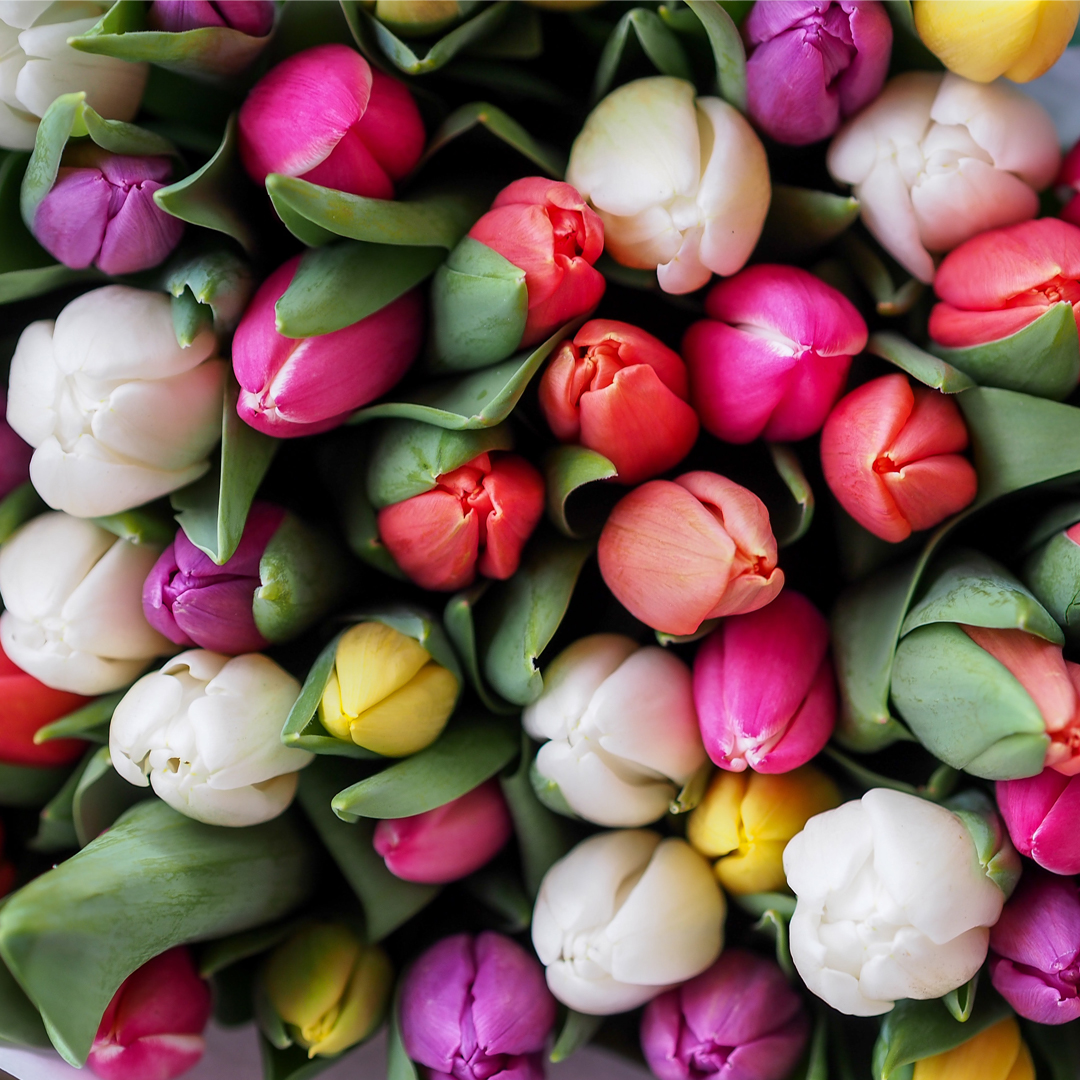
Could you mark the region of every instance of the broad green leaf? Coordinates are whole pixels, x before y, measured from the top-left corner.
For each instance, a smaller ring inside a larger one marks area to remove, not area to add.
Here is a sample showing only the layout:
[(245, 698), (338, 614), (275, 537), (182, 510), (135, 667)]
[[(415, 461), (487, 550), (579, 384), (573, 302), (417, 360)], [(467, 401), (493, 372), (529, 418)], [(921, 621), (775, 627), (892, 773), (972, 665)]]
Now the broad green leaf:
[(853, 232), (849, 231), (840, 240), (841, 249), (849, 265), (874, 300), (878, 314), (885, 316), (894, 316), (903, 314), (910, 310), (925, 288), (923, 283), (913, 278), (907, 279), (897, 287), (886, 264), (871, 246)]
[(75, 830), (73, 818), (73, 803), (75, 792), (82, 774), (98, 752), (92, 748), (78, 764), (60, 789), (39, 812), (38, 832), (26, 845), (32, 850), (42, 852), (73, 850), (80, 846)]
[[(611, 507), (624, 491), (606, 484), (603, 489), (593, 486), (599, 482), (612, 479), (618, 475), (615, 465), (603, 455), (578, 445), (557, 446), (546, 455), (544, 466), (547, 511), (549, 519), (562, 534), (572, 539), (579, 539), (598, 533)], [(569, 514), (571, 497), (579, 492), (585, 497), (573, 509), (573, 513)]]
[(866, 350), (892, 363), (923, 384), (947, 394), (954, 394), (972, 387), (976, 384), (971, 377), (939, 357), (918, 348), (901, 335), (891, 331), (879, 331), (870, 336)]
[(731, 18), (721, 5), (714, 0), (687, 0), (687, 4), (705, 27), (714, 56), (720, 93), (725, 100), (744, 113), (747, 107), (746, 58), (745, 50), (738, 30)]
[[(254, 288), (254, 279), (249, 265), (232, 252), (219, 248), (183, 260), (167, 269), (164, 287), (175, 299), (188, 298), (209, 312), (214, 330), (220, 334), (230, 334), (239, 321)], [(187, 343), (195, 339), (193, 334)]]
[(777, 472), (790, 496), (790, 502), (773, 503), (769, 508), (771, 525), (779, 547), (786, 547), (800, 539), (806, 534), (813, 520), (815, 505), (814, 494), (806, 478), (797, 455), (792, 448), (784, 444), (770, 443), (768, 449)]
[(28, 521), (49, 509), (37, 493), (31, 482), (28, 480), (7, 494), (0, 503), (0, 544), (6, 542), (17, 529)]
[(72, 766), (51, 768), (19, 765), (0, 762), (0, 807), (39, 807), (45, 805), (61, 788), (72, 770)]
[(597, 65), (591, 98), (594, 104), (607, 94), (616, 75), (632, 29), (642, 50), (661, 74), (692, 81), (693, 75), (688, 58), (674, 33), (668, 28), (654, 10), (634, 6), (621, 17), (612, 30)]
[(72, 806), (72, 821), (79, 846), (84, 847), (113, 824), (122, 813), (137, 803), (154, 797), (152, 790), (130, 784), (116, 773), (112, 766), (108, 746), (102, 746), (92, 756), (81, 773), (73, 795)]
[(0, 1041), (0, 1045), (9, 1043), (14, 1045), (41, 1048), (49, 1048), (51, 1044), (40, 1014), (18, 984), (6, 966), (0, 962)]
[(771, 907), (763, 913), (751, 929), (768, 937), (773, 941), (777, 963), (788, 979), (795, 979), (796, 973), (789, 949), (789, 931), (788, 924), (790, 916), (786, 916), (780, 911)]
[(772, 258), (795, 258), (807, 255), (825, 246), (848, 228), (859, 216), (860, 206), (857, 198), (776, 183), (772, 188), (771, 199), (760, 242)]
[[(441, 70), (442, 77), (486, 92), (498, 94), (508, 100), (533, 102), (566, 113), (576, 108), (574, 98), (561, 87), (532, 68), (506, 60), (482, 59), (469, 52), (456, 59)], [(550, 162), (559, 161), (565, 166), (566, 154), (539, 143), (547, 153)], [(545, 165), (543, 171), (550, 171)]]
[(399, 981), (398, 989), (392, 1007), (389, 1028), (387, 1054), (387, 1080), (419, 1080), (419, 1072), (406, 1053), (403, 1044), (399, 1019), (401, 982)]
[(491, 586), (491, 580), (483, 580), (477, 584), (452, 596), (447, 602), (443, 615), (444, 628), (458, 653), (470, 683), (485, 707), (490, 711), (497, 714), (518, 713), (518, 707), (505, 701), (489, 689), (481, 674), (475, 627), (475, 607)]
[(58, 738), (81, 738), (97, 742), (108, 742), (108, 728), (113, 712), (126, 693), (126, 689), (96, 698), (87, 705), (40, 728), (34, 735), (34, 742), (38, 745)]
[(198, 970), (201, 977), (210, 978), (231, 965), (260, 954), (277, 945), (292, 933), (300, 925), (301, 919), (290, 919), (282, 922), (259, 927), (208, 942), (198, 950)]
[(558, 1063), (567, 1059), (575, 1052), (590, 1042), (604, 1021), (605, 1016), (580, 1013), (567, 1008), (566, 1017), (548, 1059), (551, 1063)]

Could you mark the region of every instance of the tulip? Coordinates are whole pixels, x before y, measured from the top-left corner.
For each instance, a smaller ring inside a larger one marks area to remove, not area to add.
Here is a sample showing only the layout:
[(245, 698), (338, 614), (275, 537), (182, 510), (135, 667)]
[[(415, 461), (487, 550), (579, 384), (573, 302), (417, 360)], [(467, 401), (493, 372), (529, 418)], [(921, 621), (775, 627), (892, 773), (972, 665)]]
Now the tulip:
[(655, 646), (642, 648), (622, 635), (596, 634), (580, 639), (561, 652), (545, 671), (543, 693), (522, 714), (523, 729), (536, 740), (546, 740), (537, 753), (535, 769), (546, 782), (556, 785), (571, 810), (587, 820), (606, 826), (639, 826), (661, 818), (684, 784), (707, 762), (693, 702), (690, 671), (679, 658)]
[(203, 1031), (210, 1017), (212, 1007), (210, 987), (198, 974), (190, 950), (181, 946), (156, 956), (139, 968), (122, 983), (105, 1011), (87, 1061), (90, 1070), (103, 1080), (171, 1080), (193, 1067), (201, 1058), (205, 1049)]
[(777, 549), (765, 505), (749, 490), (717, 474), (695, 470), (671, 481), (653, 480), (632, 491), (615, 506), (602, 531), (597, 551), (603, 580), (625, 608), (648, 625), (667, 634), (684, 635), (695, 633), (704, 620), (756, 610), (772, 601), (783, 587), (784, 574), (776, 565)]
[(1014, 1017), (1007, 1017), (951, 1050), (914, 1062), (913, 1080), (1035, 1080), (1036, 1074), (1029, 1049), (1021, 1038), (1019, 1026)]
[(289, 287), (301, 260), (298, 255), (281, 266), (260, 286), (237, 327), (232, 346), (233, 369), (241, 388), (237, 408), (239, 416), (255, 429), (279, 438), (316, 434), (342, 425), (354, 410), (382, 395), (400, 380), (418, 354), (423, 338), (422, 300), (416, 290), (407, 292), (371, 315), (340, 330), (310, 338), (288, 338), (276, 332), (275, 305)]
[(343, 923), (308, 923), (275, 948), (267, 961), (261, 978), (267, 1002), (284, 1024), (291, 1039), (306, 1051), (309, 1058), (334, 1056), (366, 1039), (380, 1024), (393, 986), (393, 971), (385, 952), (376, 945), (368, 945)]
[(0, 388), (0, 500), (17, 487), (29, 481), (29, 465), (33, 451), (31, 447), (19, 437), (6, 421), (7, 396), (3, 388)]
[(1054, 874), (1071, 875), (1080, 873), (1080, 832), (1076, 827), (1080, 806), (1080, 777), (1066, 776), (1054, 769), (1047, 768), (1035, 776), (1016, 780), (1000, 781), (996, 784), (996, 799), (1012, 840), (1018, 851)]
[(984, 86), (947, 73), (908, 72), (892, 79), (873, 103), (846, 123), (830, 145), (826, 165), (835, 180), (854, 185), (864, 224), (890, 254), (919, 281), (934, 281), (934, 254), (947, 252), (979, 233), (1032, 218), (1038, 211), (1038, 192), (1050, 184), (1059, 170), (1060, 153), (1053, 123), (1040, 104), (1016, 89), (1000, 84)]
[(725, 906), (723, 896), (707, 863), (683, 840), (644, 830), (620, 830), (589, 836), (549, 869), (542, 882), (533, 915), (532, 942), (546, 970), (547, 986), (567, 1007), (586, 1014), (607, 1015), (631, 1010), (707, 969), (720, 953)]
[(768, 440), (795, 441), (816, 434), (843, 388), (853, 356), (864, 349), (868, 336), (866, 324), (853, 305), (841, 293), (804, 270), (780, 265), (756, 265), (713, 287), (704, 304), (710, 318), (693, 324), (684, 336), (682, 348), (690, 374), (693, 403), (707, 430), (726, 442), (747, 443), (763, 435)]
[[(5, 2), (0, 11), (0, 149), (33, 150), (39, 120), (57, 96), (78, 91), (86, 92), (86, 103), (104, 118), (131, 121), (139, 108), (150, 65), (76, 50), (67, 44), (68, 39), (88, 32), (111, 7), (107, 2), (64, 3), (30, 2)], [(64, 21), (66, 13), (74, 17)]]
[(425, 146), (425, 128), (412, 95), (403, 84), (371, 67), (357, 51), (342, 44), (322, 44), (295, 54), (275, 66), (252, 88), (240, 110), (238, 128), (241, 159), (250, 177), (259, 185), (273, 172), (358, 196), (392, 200), (395, 182), (402, 180), (417, 163)]
[(753, 7), (740, 27), (749, 51), (746, 70), (749, 117), (763, 132), (781, 143), (805, 145), (831, 136), (844, 119), (860, 110), (880, 94), (888, 70), (892, 44), (892, 27), (883, 5), (873, 0), (866, 2), (815, 0), (804, 0), (790, 5), (762, 4)]
[(556, 1004), (544, 985), (542, 971), (534, 957), (509, 938), (487, 930), (474, 937), (464, 933), (442, 939), (425, 951), (414, 963), (402, 982), (400, 1006), (401, 1037), (408, 1057), (431, 1070), (433, 1078), (539, 1080), (543, 1077), (542, 1052), (556, 1017)]
[(1014, 82), (1025, 83), (1047, 72), (1063, 53), (1073, 35), (1080, 12), (1079, 0), (915, 0), (912, 6), (916, 29), (924, 44), (952, 72), (980, 83), (988, 83), (1003, 75)]
[(76, 156), (59, 169), (55, 184), (38, 205), (33, 219), (33, 232), (40, 244), (66, 266), (81, 270), (93, 264), (109, 275), (119, 275), (148, 269), (161, 263), (179, 243), (185, 223), (160, 209), (153, 200), (153, 193), (166, 185), (173, 170), (168, 158), (119, 156), (102, 152)]
[(1060, 216), (1068, 222), (1075, 225), (1080, 225), (1080, 142), (1078, 142), (1064, 158), (1058, 180), (1059, 185), (1070, 187), (1077, 193), (1071, 196), (1069, 201), (1062, 209)]
[(338, 643), (334, 667), (319, 705), (319, 720), (333, 736), (387, 756), (408, 756), (431, 744), (443, 730), (455, 706), (461, 687), (455, 675), (432, 659), (431, 654), (414, 639), (380, 622), (363, 622), (348, 629)]
[(879, 538), (897, 544), (913, 532), (930, 528), (972, 503), (979, 483), (973, 465), (959, 453), (968, 446), (968, 432), (955, 401), (935, 390), (913, 385), (900, 373), (880, 377), (848, 393), (831, 411), (822, 429), (821, 460), (826, 482), (840, 504), (858, 523)]
[(227, 27), (255, 37), (262, 37), (270, 34), (274, 21), (274, 0), (152, 0), (147, 18), (148, 25), (153, 29), (169, 32), (181, 32), (208, 27)]
[(783, 863), (788, 883), (798, 899), (789, 929), (792, 960), (807, 987), (834, 1009), (849, 1015), (869, 1016), (888, 1012), (900, 998), (928, 999), (939, 997), (971, 980), (986, 958), (990, 927), (998, 920), (1005, 898), (961, 817), (946, 808), (909, 794), (887, 789), (871, 789), (860, 799), (813, 817), (785, 849)]
[(503, 581), (517, 572), (523, 547), (542, 517), (544, 505), (544, 482), (540, 473), (521, 456), (503, 452), (482, 453), (464, 465), (438, 477), (435, 488), (377, 511), (378, 535), (402, 571), (421, 588), (452, 592), (471, 585), (477, 575)]
[(687, 837), (692, 846), (706, 858), (718, 860), (714, 865), (716, 876), (726, 891), (736, 895), (783, 890), (786, 886), (782, 855), (789, 840), (803, 829), (810, 818), (838, 806), (841, 801), (840, 793), (832, 780), (807, 764), (795, 771), (775, 776), (757, 774), (721, 772), (715, 776), (703, 799), (690, 816)]
[(115, 708), (110, 727), (109, 746), (113, 767), (127, 782), (140, 787), (152, 786), (155, 793), (176, 810), (206, 824), (235, 827), (254, 825), (279, 816), (291, 802), (297, 788), (297, 772), (314, 758), (310, 753), (281, 745), (280, 732), (300, 691), (300, 683), (270, 659), (257, 653), (231, 657), (203, 650), (189, 650), (171, 659), (162, 668), (139, 679)]
[(785, 1080), (794, 1069), (808, 1040), (810, 1023), (799, 996), (789, 984), (777, 964), (740, 949), (729, 949), (706, 971), (675, 989), (660, 995), (647, 1005), (641, 1024), (641, 1046), (649, 1066), (659, 1080), (704, 1080), (713, 1076), (726, 1080)]
[(113, 284), (83, 294), (65, 306), (55, 321), (32, 322), (21, 334), (11, 364), (6, 420), (35, 449), (29, 469), (34, 486), (48, 505), (80, 517), (111, 515), (135, 507), (192, 483), (209, 469), (209, 454), (220, 438), (225, 364), (214, 356), (217, 339), (205, 328), (186, 349), (177, 345), (169, 296)]
[(161, 550), (153, 544), (133, 544), (92, 523), (60, 513), (45, 513), (19, 528), (0, 550), (0, 591), (5, 609), (0, 618), (0, 643), (12, 663), (50, 688), (90, 696), (123, 688), (147, 666), (153, 657), (170, 652), (169, 642), (146, 622), (140, 600), (142, 583)]
[(836, 689), (829, 653), (829, 626), (818, 610), (801, 594), (786, 590), (764, 609), (726, 619), (699, 647), (694, 664), (694, 697), (706, 750), (716, 765), (739, 773), (748, 767), (762, 773), (783, 773), (804, 764), (824, 748), (836, 723)]
[(631, 81), (612, 92), (593, 110), (572, 147), (566, 178), (597, 211), (604, 225), (607, 250), (615, 260), (627, 266), (655, 270), (662, 291), (687, 294), (705, 285), (713, 272), (731, 276), (746, 263), (761, 234), (771, 195), (766, 151), (750, 125), (735, 108), (716, 97), (696, 98), (693, 84), (668, 76)]

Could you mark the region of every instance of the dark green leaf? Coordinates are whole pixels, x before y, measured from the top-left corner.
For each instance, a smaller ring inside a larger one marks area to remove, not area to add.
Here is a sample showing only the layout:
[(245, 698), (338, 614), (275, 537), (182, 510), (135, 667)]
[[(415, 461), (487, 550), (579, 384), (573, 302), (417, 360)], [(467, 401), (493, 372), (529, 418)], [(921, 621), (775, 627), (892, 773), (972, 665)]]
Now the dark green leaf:
[(576, 1051), (589, 1043), (599, 1029), (604, 1020), (603, 1016), (580, 1013), (568, 1008), (565, 1020), (548, 1059), (553, 1063), (558, 1063), (568, 1058)]
[(50, 1046), (49, 1038), (39, 1013), (15, 980), (6, 966), (0, 962), (0, 1040), (14, 1045), (46, 1048)]
[(48, 507), (37, 493), (29, 480), (14, 489), (0, 501), (0, 544), (6, 542), (17, 529), (32, 518), (46, 511)]
[(481, 701), (488, 710), (497, 714), (518, 713), (518, 707), (503, 700), (488, 688), (482, 677), (475, 633), (474, 608), (492, 584), (488, 579), (483, 581), (451, 597), (444, 610), (443, 621), (447, 634), (462, 660), (466, 675)]
[(910, 277), (897, 287), (888, 269), (879, 255), (863, 240), (852, 232), (848, 232), (840, 239), (840, 245), (849, 265), (875, 302), (878, 315), (893, 316), (903, 314), (910, 310), (925, 288), (922, 282)]
[[(164, 287), (176, 300), (187, 297), (209, 311), (214, 329), (220, 334), (229, 334), (235, 328), (251, 295), (254, 284), (251, 268), (244, 261), (232, 252), (220, 249), (207, 251), (169, 267), (166, 273)], [(176, 317), (174, 301), (174, 322)]]
[[(579, 539), (598, 533), (610, 508), (602, 497), (602, 490), (590, 485), (617, 477), (618, 473), (614, 464), (601, 454), (578, 445), (557, 446), (547, 454), (544, 462), (545, 484), (548, 518), (562, 534), (572, 539)], [(568, 516), (568, 503), (573, 495), (587, 487), (585, 505), (578, 507), (572, 524)], [(623, 491), (607, 487), (612, 495), (611, 504)]]
[(461, 881), (461, 887), (473, 898), (499, 917), (501, 921), (500, 931), (507, 934), (517, 934), (528, 930), (532, 920), (533, 904), (516, 875), (499, 869), (487, 869), (471, 875)]
[(769, 208), (761, 238), (761, 244), (771, 257), (787, 259), (805, 256), (825, 246), (848, 228), (859, 216), (860, 202), (852, 196), (845, 196), (793, 186), (773, 184)]
[(126, 689), (97, 698), (81, 708), (42, 727), (35, 733), (34, 740), (37, 745), (54, 739), (77, 737), (106, 743), (108, 739), (108, 726), (116, 706), (126, 693)]
[(291, 919), (226, 936), (207, 943), (198, 950), (198, 969), (201, 977), (210, 978), (222, 970), (242, 960), (256, 956), (272, 948), (288, 937), (299, 924), (300, 920)]
[(73, 819), (73, 803), (75, 792), (82, 774), (96, 754), (96, 750), (90, 750), (75, 768), (58, 792), (40, 811), (38, 832), (28, 844), (33, 851), (48, 852), (73, 849), (79, 847)]
[(1023, 1035), (1036, 1054), (1049, 1068), (1049, 1074), (1052, 1080), (1074, 1080), (1080, 1073), (1080, 1026), (1074, 1022), (1061, 1025), (1050, 1025), (1023, 1021)]
[(714, 56), (720, 93), (726, 101), (742, 112), (747, 108), (746, 59), (745, 49), (737, 28), (729, 15), (716, 0), (687, 0), (688, 5), (705, 27)]
[(211, 329), (213, 324), (212, 314), (208, 308), (197, 301), (191, 291), (185, 287), (179, 294), (173, 297), (171, 304), (172, 320), (176, 339), (181, 348), (188, 348), (204, 330)]
[(467, 49), (468, 56), (495, 59), (527, 60), (539, 57), (543, 51), (543, 38), (541, 18), (538, 10), (515, 2), (510, 8), (508, 16), (497, 30)]
[(770, 443), (768, 449), (774, 465), (790, 496), (790, 503), (770, 506), (770, 522), (779, 547), (786, 547), (800, 539), (806, 534), (813, 520), (815, 505), (813, 492), (806, 478), (797, 455), (792, 448), (784, 444)]
[(871, 335), (866, 350), (892, 363), (922, 383), (947, 394), (953, 394), (972, 387), (976, 384), (968, 375), (938, 357), (919, 349), (900, 334), (890, 331), (881, 331)]
[(367, 496), (366, 487), (368, 440), (362, 436), (340, 443), (332, 464), (330, 486), (340, 492), (340, 510), (342, 526), (349, 549), (365, 562), (391, 577), (403, 581), (407, 579), (380, 538), (375, 510)]
[(606, 95), (613, 82), (632, 29), (645, 54), (661, 74), (691, 81), (693, 77), (689, 62), (683, 49), (675, 35), (664, 23), (656, 12), (646, 8), (635, 7), (626, 12), (613, 28), (598, 62), (592, 93), (592, 103), (596, 102)]
[[(609, 253), (604, 252), (595, 265), (608, 281), (633, 289), (657, 293), (661, 292), (655, 271), (624, 266), (611, 257)], [(682, 298), (665, 294), (665, 298), (674, 305), (686, 302)]]
[(974, 1006), (979, 977), (978, 972), (976, 975), (964, 985), (947, 993), (941, 1000), (955, 1020), (964, 1024), (970, 1017)]
[[(293, 1047), (293, 1041), (284, 1022), (271, 1003), (260, 971), (254, 979), (252, 990), (252, 1005), (256, 1023), (259, 1030), (264, 1070), (264, 1080), (282, 1069), (288, 1076), (289, 1064), (287, 1059), (283, 1060), (274, 1054), (275, 1050), (281, 1051)], [(305, 1050), (302, 1055), (302, 1061), (308, 1057)]]
[(50, 768), (9, 764), (0, 761), (0, 806), (13, 807), (39, 807), (44, 805), (60, 790), (72, 769), (72, 766)]
[(108, 746), (102, 746), (92, 756), (82, 771), (73, 795), (72, 806), (72, 821), (79, 846), (84, 847), (96, 837), (112, 826), (122, 813), (137, 803), (153, 797), (151, 789), (132, 785), (118, 775), (112, 767)]
[(770, 908), (763, 913), (752, 929), (769, 937), (774, 943), (777, 964), (789, 979), (794, 979), (797, 975), (790, 955), (788, 923), (790, 916), (786, 916), (779, 910)]

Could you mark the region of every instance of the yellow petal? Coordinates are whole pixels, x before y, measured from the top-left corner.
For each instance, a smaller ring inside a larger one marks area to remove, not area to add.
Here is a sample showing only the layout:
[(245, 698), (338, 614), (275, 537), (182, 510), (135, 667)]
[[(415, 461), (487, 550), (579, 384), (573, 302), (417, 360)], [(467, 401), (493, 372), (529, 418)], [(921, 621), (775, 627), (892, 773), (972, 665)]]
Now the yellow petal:
[(309, 1058), (335, 1055), (363, 1040), (371, 1034), (380, 1022), (388, 1000), (393, 980), (393, 970), (385, 953), (375, 945), (365, 949), (358, 959), (346, 990), (340, 1003), (340, 1008), (334, 1024), (327, 1034), (309, 1047)]
[(1039, 21), (1030, 46), (1018, 60), (1004, 72), (1007, 78), (1019, 83), (1027, 82), (1045, 73), (1060, 57), (1071, 39), (1080, 16), (1080, 0), (1052, 0), (1042, 4)]
[(741, 806), (750, 774), (742, 772), (719, 771), (713, 779), (702, 801), (690, 815), (687, 830), (687, 839), (698, 852), (712, 858), (732, 852), (740, 845)]
[(369, 622), (359, 624), (349, 629), (339, 642), (336, 658), (336, 670), (340, 687), (341, 709), (349, 716), (356, 717), (407, 684), (432, 657), (417, 641), (382, 623)]
[(1035, 1070), (1030, 1051), (1026, 1043), (1021, 1040), (1020, 1051), (1006, 1080), (1035, 1080)]
[(264, 985), (269, 1001), (283, 1021), (303, 1031), (315, 1031), (326, 1023), (327, 1014), (336, 1013), (338, 1003), (346, 989), (353, 969), (361, 950), (361, 943), (348, 928), (337, 924), (312, 924), (300, 930), (271, 953), (264, 975)]
[(341, 701), (340, 690), (336, 672), (332, 671), (319, 705), (319, 719), (326, 730), (336, 737), (347, 741), (351, 740), (350, 727), (352, 718), (344, 714), (341, 708)]
[(420, 670), (411, 681), (358, 716), (351, 724), (351, 738), (356, 744), (386, 756), (399, 757), (414, 753), (431, 744), (442, 731), (453, 710), (459, 691), (458, 680), (445, 668), (433, 662)]
[(915, 1062), (913, 1080), (1033, 1080), (1034, 1072), (1027, 1049), (1022, 1041), (1019, 1026), (1014, 1017), (1009, 1017), (982, 1031), (971, 1039), (950, 1051)]
[(787, 841), (802, 830), (809, 818), (840, 805), (841, 799), (839, 790), (831, 779), (811, 766), (807, 765), (793, 771), (777, 775), (752, 774), (740, 809), (745, 841), (770, 840)]
[(782, 859), (787, 840), (765, 840), (749, 845), (733, 854), (720, 859), (715, 866), (716, 875), (726, 891), (735, 895), (776, 891), (787, 886)]

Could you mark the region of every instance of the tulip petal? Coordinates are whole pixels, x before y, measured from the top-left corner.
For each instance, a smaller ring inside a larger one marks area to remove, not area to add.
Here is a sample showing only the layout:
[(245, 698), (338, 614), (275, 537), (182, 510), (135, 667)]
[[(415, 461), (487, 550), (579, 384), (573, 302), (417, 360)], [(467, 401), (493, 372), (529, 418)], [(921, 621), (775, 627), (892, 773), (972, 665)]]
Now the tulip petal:
[(997, 340), (1012, 335), (1025, 327), (1045, 313), (1046, 308), (1036, 305), (1016, 307), (992, 311), (966, 311), (943, 302), (935, 305), (931, 312), (929, 323), (929, 334), (934, 341), (946, 347), (964, 348)]
[(493, 507), (486, 517), (484, 547), (477, 562), (477, 568), (483, 576), (504, 581), (517, 571), (524, 545), (538, 524), (544, 508), (544, 480), (540, 473), (525, 459), (513, 454), (497, 454), (491, 458), (491, 471), (483, 478), (483, 488)]
[(479, 542), (479, 519), (476, 511), (463, 512), (460, 499), (446, 490), (437, 489), (381, 509), (377, 516), (379, 535), (400, 568), (422, 588), (450, 591), (462, 588), (474, 581)]
[(835, 727), (837, 714), (836, 686), (831, 661), (826, 657), (819, 668), (809, 692), (778, 742), (763, 752), (752, 751), (747, 754), (747, 763), (759, 774), (786, 773), (815, 757), (826, 745)]
[(356, 129), (371, 154), (393, 181), (401, 180), (413, 169), (423, 152), (426, 139), (423, 121), (413, 96), (404, 83), (375, 69), (371, 70), (371, 93), (361, 122)]
[(1075, 825), (1080, 808), (1080, 783), (1070, 782), (1033, 833), (1030, 851), (1031, 857), (1042, 866), (1056, 873), (1072, 874), (1080, 871), (1080, 837)]
[(381, 754), (392, 757), (407, 756), (431, 744), (443, 730), (456, 704), (460, 689), (457, 680), (449, 670), (438, 664), (430, 663), (425, 666), (407, 683), (361, 713), (350, 725), (350, 735), (353, 742)]
[(311, 168), (299, 174), (301, 179), (313, 184), (367, 198), (392, 199), (394, 194), (393, 183), (368, 148), (356, 127), (350, 127), (344, 133), (327, 157)]
[(975, 498), (978, 482), (974, 468), (968, 460), (957, 455), (949, 454), (913, 462), (894, 472), (885, 473), (882, 478), (900, 514), (908, 523), (913, 531), (928, 529), (969, 505)]
[(798, 441), (817, 433), (822, 426), (830, 410), (844, 389), (852, 358), (848, 356), (822, 356), (810, 351), (804, 355), (790, 373), (785, 390), (768, 421), (763, 434), (768, 441)]
[(892, 1000), (907, 998), (922, 1000), (938, 998), (969, 981), (979, 971), (987, 955), (989, 931), (985, 926), (976, 926), (943, 942), (937, 942), (915, 928), (906, 927), (897, 931), (889, 951), (870, 958), (862, 967), (859, 982), (861, 992), (869, 998)]
[(468, 1007), (470, 992), (476, 969), (472, 942), (467, 934), (458, 934), (441, 940), (425, 952), (406, 974), (401, 995), (401, 1029), (404, 1046), (410, 1058), (430, 1068), (450, 1073), (461, 1044), (460, 1022)]
[(6, 419), (12, 429), (31, 446), (38, 446), (53, 434), (56, 424), (56, 408), (63, 376), (57, 363), (53, 343), (54, 321), (35, 321), (26, 327), (19, 337), (10, 365)]
[(476, 974), (472, 989), (472, 1015), (478, 1043), (488, 1055), (533, 1053), (543, 1049), (548, 1033), (555, 1022), (555, 1001), (545, 990), (542, 974), (533, 957), (510, 939), (489, 931), (479, 934), (475, 944)]
[[(1072, 787), (1072, 781), (1053, 769), (1044, 769), (1039, 775), (1023, 779), (997, 782), (995, 789), (995, 797), (1013, 842), (1019, 852), (1023, 855), (1031, 855), (1034, 836), (1052, 810), (1056, 802), (1066, 789)], [(1076, 856), (1080, 859), (1080, 837), (1077, 837)], [(1080, 810), (1080, 789), (1076, 797), (1078, 810)], [(1077, 865), (1080, 871), (1080, 860)]]
[(137, 272), (158, 265), (178, 244), (184, 229), (184, 222), (160, 209), (153, 200), (153, 193), (166, 185), (158, 181), (148, 180), (139, 183), (131, 188), (120, 210), (110, 220), (102, 241), (97, 259), (97, 266), (107, 274), (114, 275)]
[[(43, 246), (62, 263), (77, 270), (89, 267), (99, 252), (106, 232), (111, 187), (97, 168), (63, 168), (59, 169), (54, 187), (39, 204), (34, 217), (34, 236)], [(182, 223), (173, 219), (181, 230)], [(77, 204), (78, 212), (72, 212)]]
[(1063, 997), (1057, 989), (1049, 985), (1039, 974), (1026, 969), (1025, 965), (992, 955), (989, 963), (992, 982), (994, 987), (1020, 1015), (1037, 1023), (1055, 1025), (1069, 1022), (1080, 1017), (1080, 996)]
[(861, 217), (868, 230), (900, 265), (920, 281), (929, 283), (935, 280), (934, 262), (922, 239), (918, 215), (915, 208), (912, 195), (896, 162), (890, 159), (883, 159), (876, 163), (864, 181), (854, 188), (861, 205)]

